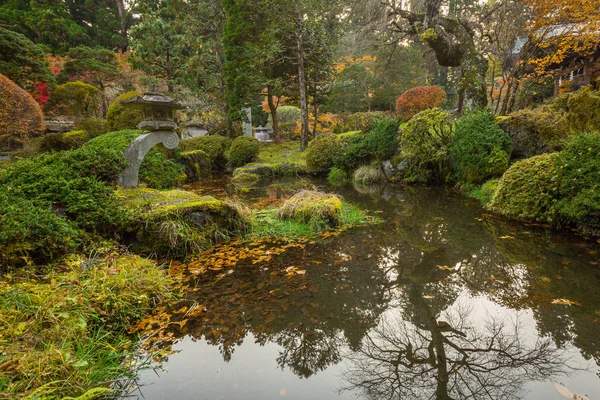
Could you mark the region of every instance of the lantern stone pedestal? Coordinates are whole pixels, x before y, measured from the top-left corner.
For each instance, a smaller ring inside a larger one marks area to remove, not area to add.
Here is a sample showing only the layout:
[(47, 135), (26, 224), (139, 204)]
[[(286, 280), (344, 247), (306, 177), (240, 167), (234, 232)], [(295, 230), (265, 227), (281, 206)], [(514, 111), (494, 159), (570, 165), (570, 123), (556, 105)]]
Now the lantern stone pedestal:
[(153, 131), (139, 136), (129, 145), (124, 154), (126, 160), (128, 164), (127, 168), (122, 172), (118, 179), (118, 184), (125, 188), (133, 188), (138, 186), (139, 180), (139, 169), (144, 157), (151, 148), (161, 143), (168, 149), (175, 149), (179, 144), (180, 138), (176, 131), (177, 125), (173, 120), (173, 111), (184, 108), (178, 103), (172, 99), (159, 93), (149, 92), (126, 101), (120, 102), (125, 106), (141, 109), (146, 119), (137, 125), (139, 129), (151, 130)]

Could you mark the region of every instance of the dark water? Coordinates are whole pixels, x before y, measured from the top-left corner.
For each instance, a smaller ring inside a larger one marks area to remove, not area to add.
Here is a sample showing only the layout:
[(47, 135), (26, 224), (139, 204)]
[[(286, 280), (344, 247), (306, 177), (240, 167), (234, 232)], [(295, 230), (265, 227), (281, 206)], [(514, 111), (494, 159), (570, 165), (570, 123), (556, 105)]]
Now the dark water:
[[(162, 364), (163, 370), (142, 372), (140, 376), (141, 392), (146, 399), (495, 399), (563, 399), (574, 394), (600, 400), (600, 247), (596, 240), (500, 220), (484, 213), (476, 202), (439, 188), (405, 188), (383, 187), (334, 189), (321, 184), (324, 190), (335, 191), (385, 220), (381, 225), (350, 230), (336, 236), (305, 243), (261, 261), (247, 258), (218, 276), (208, 274), (197, 279), (196, 290), (188, 292), (186, 301), (204, 306), (208, 311), (175, 333), (179, 338), (174, 353)], [(266, 204), (291, 191), (283, 185), (235, 191), (224, 182), (196, 189), (217, 196), (232, 194)], [(284, 273), (286, 267), (294, 267), (305, 274)]]

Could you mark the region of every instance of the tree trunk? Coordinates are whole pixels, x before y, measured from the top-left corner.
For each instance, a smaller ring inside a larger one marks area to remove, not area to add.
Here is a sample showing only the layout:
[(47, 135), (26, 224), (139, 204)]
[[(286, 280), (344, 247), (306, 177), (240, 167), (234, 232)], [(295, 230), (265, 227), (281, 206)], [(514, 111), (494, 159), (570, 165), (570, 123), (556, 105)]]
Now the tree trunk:
[(120, 33), (123, 38), (123, 42), (121, 47), (121, 51), (125, 52), (128, 46), (127, 31), (127, 14), (125, 8), (124, 0), (116, 0), (116, 4), (118, 12), (120, 24)]
[(313, 108), (314, 124), (313, 129), (312, 136), (313, 140), (317, 135), (318, 112), (317, 95), (317, 80), (316, 76), (314, 81), (313, 102)]
[(270, 112), (272, 117), (273, 123), (273, 128), (274, 140), (275, 144), (280, 144), (280, 137), (278, 124), (277, 107), (273, 101), (272, 86), (267, 84), (267, 99)]
[(301, 115), (301, 123), (302, 127), (301, 132), (301, 144), (300, 148), (302, 152), (308, 147), (308, 110), (306, 90), (305, 68), (304, 63), (304, 54), (302, 32), (303, 34), (303, 24), (301, 11), (299, 6), (297, 4), (296, 9), (297, 13), (296, 28), (297, 51), (298, 63), (298, 74), (300, 95)]

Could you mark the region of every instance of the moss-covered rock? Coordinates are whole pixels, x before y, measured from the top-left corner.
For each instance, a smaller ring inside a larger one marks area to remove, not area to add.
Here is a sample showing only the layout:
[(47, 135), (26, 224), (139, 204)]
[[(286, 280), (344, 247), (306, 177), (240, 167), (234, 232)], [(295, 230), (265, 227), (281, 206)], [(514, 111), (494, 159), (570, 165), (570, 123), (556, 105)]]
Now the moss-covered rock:
[(503, 215), (517, 219), (528, 220), (550, 223), (554, 221), (556, 214), (556, 202), (558, 191), (558, 180), (557, 161), (558, 153), (551, 153), (533, 157), (513, 164), (500, 179), (497, 189), (489, 205), (490, 209)]
[(257, 174), (243, 171), (239, 171), (232, 177), (231, 181), (234, 185), (239, 186), (246, 186), (251, 185), (259, 181), (261, 177)]
[(184, 152), (180, 153), (178, 161), (185, 167), (185, 172), (188, 181), (197, 181), (203, 178), (210, 177), (211, 167), (208, 154), (202, 150), (194, 150), (192, 151)]
[(134, 235), (134, 246), (144, 253), (154, 253), (179, 257), (198, 252), (217, 242), (239, 235), (249, 228), (251, 216), (247, 208), (238, 204), (228, 201), (218, 200), (210, 196), (203, 197), (191, 192), (176, 190), (161, 191), (150, 189), (119, 189), (116, 193), (117, 198), (134, 216), (126, 230)]
[(180, 147), (183, 152), (188, 152), (198, 150), (204, 151), (207, 155), (209, 164), (213, 170), (224, 169), (226, 168), (228, 160), (226, 154), (229, 150), (232, 143), (232, 139), (219, 135), (211, 135), (207, 136), (197, 137), (181, 141)]
[(333, 226), (337, 226), (341, 220), (342, 202), (340, 198), (334, 194), (329, 194), (313, 190), (301, 190), (283, 203), (277, 214), (279, 218), (293, 220), (304, 223), (324, 223)]
[(239, 168), (234, 171), (234, 176), (243, 172), (257, 175), (261, 177), (288, 177), (300, 175), (306, 173), (305, 169), (295, 163), (288, 163), (285, 162), (281, 163), (251, 163)]

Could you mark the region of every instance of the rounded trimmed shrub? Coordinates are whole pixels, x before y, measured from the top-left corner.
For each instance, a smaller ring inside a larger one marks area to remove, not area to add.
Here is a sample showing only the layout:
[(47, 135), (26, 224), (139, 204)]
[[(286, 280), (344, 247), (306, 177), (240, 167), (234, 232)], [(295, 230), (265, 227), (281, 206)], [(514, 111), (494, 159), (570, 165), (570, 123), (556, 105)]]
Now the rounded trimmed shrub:
[(202, 150), (208, 155), (208, 163), (214, 170), (225, 169), (227, 165), (227, 161), (226, 152), (230, 149), (232, 142), (231, 138), (219, 135), (210, 135), (208, 136), (204, 136), (183, 140), (180, 143), (180, 147), (182, 151), (187, 152), (197, 150)]
[(366, 134), (368, 148), (376, 160), (383, 161), (391, 158), (395, 154), (399, 147), (399, 121), (396, 119), (389, 118), (375, 123), (373, 129)]
[(404, 120), (408, 120), (417, 114), (428, 109), (440, 107), (443, 105), (447, 98), (445, 91), (440, 86), (417, 86), (406, 91), (396, 100), (396, 111)]
[(508, 167), (512, 146), (510, 138), (495, 122), (493, 114), (487, 110), (478, 110), (470, 113), (456, 121), (453, 139), (449, 151), (451, 161), (455, 176), (459, 181), (472, 184), (478, 184), (491, 177), (502, 175)]
[(40, 141), (40, 151), (45, 152), (69, 150), (82, 146), (88, 140), (88, 135), (86, 131), (82, 130), (77, 130), (64, 133), (49, 133), (43, 136)]
[(50, 101), (61, 113), (65, 113), (72, 117), (77, 117), (82, 118), (96, 116), (99, 112), (99, 108), (102, 100), (100, 90), (95, 86), (79, 81), (72, 81), (57, 86), (51, 96)]
[(334, 163), (334, 157), (341, 147), (341, 144), (336, 135), (332, 134), (321, 134), (311, 141), (306, 152), (306, 156), (307, 172), (314, 174), (320, 174), (325, 173), (330, 170)]
[(233, 168), (239, 167), (256, 160), (259, 152), (259, 142), (256, 138), (244, 136), (240, 136), (234, 139), (229, 150), (229, 163)]
[(444, 180), (447, 171), (448, 153), (452, 141), (453, 131), (452, 115), (438, 108), (421, 112), (412, 118), (401, 132), (401, 158), (407, 162), (408, 166), (402, 173), (402, 179), (408, 183), (424, 183), (431, 180)]
[(329, 194), (313, 190), (301, 190), (285, 201), (280, 208), (277, 214), (279, 218), (292, 220), (303, 223), (323, 223), (334, 226), (338, 225), (341, 218), (342, 207), (342, 203), (339, 197), (334, 194)]
[(558, 175), (558, 153), (551, 153), (534, 157), (514, 163), (504, 174), (498, 183), (497, 189), (489, 205), (490, 209), (503, 215), (513, 218), (543, 222), (553, 222), (556, 215), (556, 202), (559, 188)]
[(566, 142), (565, 149), (557, 157), (560, 181), (559, 191), (560, 197), (558, 208), (562, 218), (574, 223), (581, 227), (597, 231), (600, 230), (600, 133), (588, 133), (574, 136)]
[(97, 118), (85, 118), (80, 120), (75, 123), (75, 130), (81, 130), (86, 131), (90, 139), (109, 132), (110, 130), (108, 123), (105, 119)]
[(30, 137), (35, 137), (44, 133), (45, 129), (44, 119), (41, 108), (31, 95), (17, 85), (5, 76), (0, 74), (0, 149), (14, 149), (22, 146), (24, 140)]
[(125, 107), (119, 102), (129, 100), (136, 96), (141, 95), (140, 91), (130, 91), (120, 95), (120, 96), (111, 103), (107, 110), (106, 119), (110, 131), (116, 131), (128, 129), (137, 129), (137, 125), (143, 120), (143, 115), (141, 110), (133, 109), (129, 107)]

